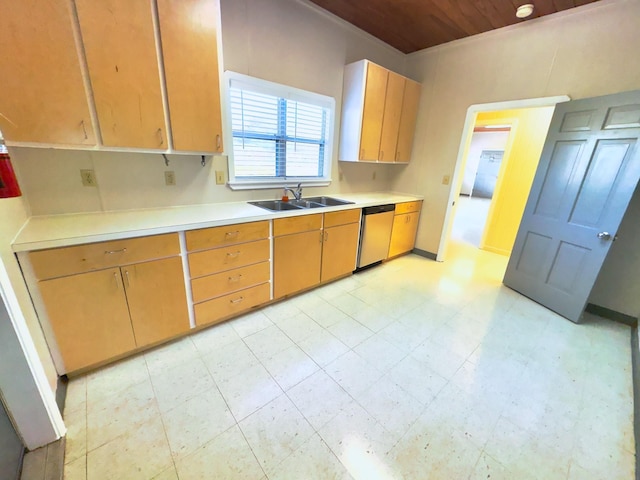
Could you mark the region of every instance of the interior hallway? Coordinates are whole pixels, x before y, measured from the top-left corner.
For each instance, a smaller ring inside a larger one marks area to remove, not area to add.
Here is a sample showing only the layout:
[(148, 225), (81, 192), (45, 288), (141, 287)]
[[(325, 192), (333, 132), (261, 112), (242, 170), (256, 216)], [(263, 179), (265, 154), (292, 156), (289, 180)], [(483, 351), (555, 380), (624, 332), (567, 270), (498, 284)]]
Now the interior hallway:
[(507, 258), (452, 242), (448, 262), (440, 263), (409, 255), (71, 381), (64, 418), (68, 428), (65, 479), (326, 479), (330, 478), (383, 479), (621, 479), (634, 478), (633, 407), (629, 327), (594, 317), (577, 326), (501, 285)]
[(457, 207), (453, 223), (450, 239), (459, 242), (468, 244), (479, 248), (486, 223), (492, 199), (463, 195), (459, 195), (457, 201)]

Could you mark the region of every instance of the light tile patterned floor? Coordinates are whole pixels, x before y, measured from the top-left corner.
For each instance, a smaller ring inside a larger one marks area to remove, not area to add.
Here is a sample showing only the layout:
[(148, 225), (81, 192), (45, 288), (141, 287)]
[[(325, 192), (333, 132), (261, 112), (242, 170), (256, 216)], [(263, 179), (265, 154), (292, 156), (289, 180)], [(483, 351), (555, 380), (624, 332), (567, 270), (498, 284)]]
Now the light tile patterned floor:
[(581, 479), (632, 479), (634, 474), (634, 452), (630, 340), (630, 328), (594, 317), (578, 326), (552, 313), (500, 284), (506, 258), (457, 244), (448, 262), (440, 263), (410, 255), (127, 360), (70, 382), (65, 417), (68, 430), (65, 465), (65, 479), (332, 479)]

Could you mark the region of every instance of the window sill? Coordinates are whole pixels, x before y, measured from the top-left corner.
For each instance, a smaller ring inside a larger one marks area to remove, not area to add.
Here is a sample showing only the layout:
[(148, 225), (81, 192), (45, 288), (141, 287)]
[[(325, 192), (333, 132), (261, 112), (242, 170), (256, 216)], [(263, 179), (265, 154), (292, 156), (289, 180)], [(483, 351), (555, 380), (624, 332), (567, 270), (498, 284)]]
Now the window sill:
[(317, 179), (311, 180), (289, 179), (280, 179), (282, 180), (256, 181), (229, 181), (227, 184), (231, 190), (246, 190), (269, 189), (289, 187), (296, 187), (299, 183), (303, 187), (316, 187), (329, 186), (331, 183), (331, 179)]

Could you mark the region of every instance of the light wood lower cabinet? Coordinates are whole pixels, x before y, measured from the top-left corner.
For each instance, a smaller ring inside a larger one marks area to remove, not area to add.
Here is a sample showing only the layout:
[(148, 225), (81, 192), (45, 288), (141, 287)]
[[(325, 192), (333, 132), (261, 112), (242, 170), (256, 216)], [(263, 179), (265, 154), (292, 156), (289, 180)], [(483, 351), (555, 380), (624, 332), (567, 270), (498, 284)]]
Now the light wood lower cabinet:
[(190, 252), (188, 256), (196, 325), (200, 326), (219, 322), (270, 300), (270, 260), (269, 225), (268, 221), (255, 222), (202, 229), (186, 232), (186, 245)]
[(279, 298), (311, 287), (320, 283), (321, 262), (322, 254), (322, 232), (320, 228), (311, 231), (287, 235), (274, 238), (274, 298)]
[(133, 350), (136, 346), (121, 275), (119, 268), (104, 270), (43, 281), (39, 283), (40, 293), (45, 304), (50, 324), (55, 334), (58, 347), (64, 361), (65, 372), (73, 371), (105, 360)]
[(399, 203), (396, 207), (388, 256), (390, 258), (409, 252), (414, 249), (420, 213), (421, 202), (418, 201), (414, 202)]
[(307, 289), (324, 282), (349, 274), (355, 269), (360, 227), (360, 208), (330, 213), (274, 220), (274, 298), (278, 298)]
[[(34, 274), (39, 278), (38, 287), (48, 322), (52, 329), (64, 365), (59, 367), (59, 373), (67, 373), (104, 362), (132, 350), (170, 338), (189, 330), (190, 326), (182, 262), (178, 255), (179, 243), (177, 233), (156, 236), (106, 242), (29, 253)], [(169, 257), (155, 259), (155, 255)]]
[(356, 263), (360, 229), (360, 209), (324, 214), (324, 230), (321, 275), (321, 283), (352, 273), (356, 267)]
[(137, 347), (145, 346), (179, 334), (188, 331), (190, 327), (187, 306), (182, 261), (178, 256), (170, 258), (121, 267), (132, 324)]

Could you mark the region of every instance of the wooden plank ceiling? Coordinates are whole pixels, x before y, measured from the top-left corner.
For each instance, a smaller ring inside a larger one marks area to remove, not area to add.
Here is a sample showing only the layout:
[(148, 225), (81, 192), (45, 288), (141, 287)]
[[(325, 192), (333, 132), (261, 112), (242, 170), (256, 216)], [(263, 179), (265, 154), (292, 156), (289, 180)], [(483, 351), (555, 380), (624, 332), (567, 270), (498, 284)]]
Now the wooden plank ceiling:
[[(405, 53), (409, 53), (469, 36), (594, 2), (599, 0), (312, 0), (310, 1)], [(529, 3), (534, 4), (534, 13), (527, 19), (518, 19), (515, 14), (517, 7)]]

